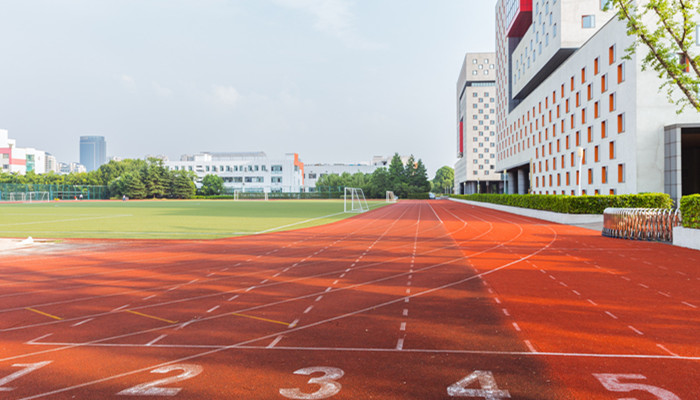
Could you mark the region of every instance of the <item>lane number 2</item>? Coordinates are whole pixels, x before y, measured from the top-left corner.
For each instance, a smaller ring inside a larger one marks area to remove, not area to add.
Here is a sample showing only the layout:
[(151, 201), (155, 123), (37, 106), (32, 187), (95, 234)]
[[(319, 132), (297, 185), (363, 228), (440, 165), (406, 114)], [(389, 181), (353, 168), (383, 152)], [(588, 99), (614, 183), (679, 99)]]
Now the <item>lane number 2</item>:
[[(497, 386), (495, 379), (491, 371), (485, 371), (477, 370), (459, 381), (451, 385), (447, 389), (448, 395), (452, 397), (461, 397), (482, 398), (486, 400), (499, 400), (512, 398), (507, 390), (500, 390)], [(479, 389), (468, 387), (478, 383)]]
[[(608, 391), (615, 392), (629, 393), (636, 390), (640, 391), (644, 391), (654, 395), (658, 400), (681, 400), (680, 398), (670, 391), (655, 386), (638, 383), (624, 383), (619, 380), (639, 380), (646, 379), (645, 375), (635, 374), (611, 374), (599, 373), (597, 374), (593, 374)], [(619, 399), (622, 400), (637, 400), (632, 398)]]
[(279, 389), (279, 393), (283, 396), (290, 399), (326, 399), (339, 393), (342, 387), (336, 380), (340, 379), (344, 374), (344, 370), (334, 367), (313, 367), (303, 368), (293, 372), (294, 374), (303, 375), (310, 375), (319, 372), (324, 374), (322, 376), (310, 378), (308, 381), (309, 384), (315, 384), (321, 386), (318, 390), (312, 393), (304, 393), (298, 388), (287, 389), (287, 388)]
[(30, 373), (51, 363), (53, 361), (45, 361), (41, 362), (28, 364), (15, 364), (11, 367), (17, 367), (24, 368), (3, 378), (0, 378), (0, 392), (7, 391), (11, 391), (16, 388), (6, 387), (3, 386), (25, 375)]
[(159, 367), (149, 372), (162, 374), (174, 371), (184, 371), (178, 375), (141, 384), (119, 392), (118, 395), (143, 396), (176, 396), (181, 390), (181, 388), (175, 388), (159, 387), (159, 385), (166, 385), (192, 378), (200, 374), (203, 370), (201, 366), (193, 364), (175, 364)]

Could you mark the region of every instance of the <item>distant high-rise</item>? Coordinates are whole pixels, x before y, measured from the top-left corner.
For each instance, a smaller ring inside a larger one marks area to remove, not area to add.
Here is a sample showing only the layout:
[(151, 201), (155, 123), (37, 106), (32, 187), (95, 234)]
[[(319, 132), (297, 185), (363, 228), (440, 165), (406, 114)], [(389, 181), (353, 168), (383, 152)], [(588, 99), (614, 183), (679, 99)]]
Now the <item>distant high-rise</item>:
[(104, 136), (80, 136), (80, 164), (84, 165), (88, 172), (96, 170), (102, 165), (106, 163), (106, 142)]

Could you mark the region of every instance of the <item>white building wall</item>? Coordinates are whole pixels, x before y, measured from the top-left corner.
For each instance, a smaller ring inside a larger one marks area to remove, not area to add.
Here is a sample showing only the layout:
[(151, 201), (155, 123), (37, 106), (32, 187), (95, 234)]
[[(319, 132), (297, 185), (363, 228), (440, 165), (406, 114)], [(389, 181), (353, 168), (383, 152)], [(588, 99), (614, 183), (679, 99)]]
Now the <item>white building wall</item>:
[(365, 174), (372, 174), (376, 169), (381, 167), (380, 163), (376, 165), (358, 164), (305, 164), (305, 178), (304, 185), (305, 191), (310, 192), (315, 191), (316, 183), (321, 176), (334, 174), (337, 175), (341, 175), (344, 173), (348, 173), (352, 175), (359, 172)]

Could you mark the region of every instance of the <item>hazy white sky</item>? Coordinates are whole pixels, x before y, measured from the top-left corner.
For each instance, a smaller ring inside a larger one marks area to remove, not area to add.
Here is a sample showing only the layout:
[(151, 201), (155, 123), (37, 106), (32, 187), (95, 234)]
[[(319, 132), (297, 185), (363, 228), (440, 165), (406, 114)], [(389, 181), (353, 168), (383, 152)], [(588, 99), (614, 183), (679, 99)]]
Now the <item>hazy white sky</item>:
[(78, 161), (80, 135), (105, 135), (108, 155), (140, 158), (147, 154), (164, 154), (175, 160), (182, 154), (204, 151), (263, 151), (273, 157), (296, 151), (305, 163), (369, 161), (373, 155), (412, 154), (426, 162), (431, 178), (438, 167), (455, 163), (455, 85), (465, 52), (494, 51), (494, 12), (495, 0), (0, 0), (0, 129), (7, 129), (20, 147), (33, 147), (53, 153), (61, 162)]

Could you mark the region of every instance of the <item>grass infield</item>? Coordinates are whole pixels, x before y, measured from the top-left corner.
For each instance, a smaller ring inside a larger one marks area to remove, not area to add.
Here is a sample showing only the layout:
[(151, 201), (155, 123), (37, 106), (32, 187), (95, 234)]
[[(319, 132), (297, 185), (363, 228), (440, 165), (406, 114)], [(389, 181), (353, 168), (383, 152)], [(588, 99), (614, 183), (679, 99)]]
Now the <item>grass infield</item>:
[[(20, 238), (30, 236), (37, 238), (124, 238), (157, 239), (203, 239), (229, 237), (303, 228), (330, 223), (355, 215), (350, 213), (343, 213), (343, 200), (284, 200), (262, 201), (194, 200), (151, 200), (131, 201), (65, 201), (28, 204), (24, 203), (0, 204), (0, 237)], [(385, 201), (368, 201), (371, 210), (385, 205)]]

